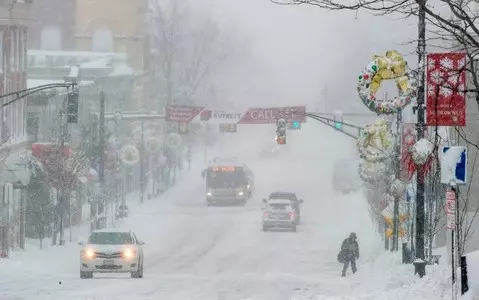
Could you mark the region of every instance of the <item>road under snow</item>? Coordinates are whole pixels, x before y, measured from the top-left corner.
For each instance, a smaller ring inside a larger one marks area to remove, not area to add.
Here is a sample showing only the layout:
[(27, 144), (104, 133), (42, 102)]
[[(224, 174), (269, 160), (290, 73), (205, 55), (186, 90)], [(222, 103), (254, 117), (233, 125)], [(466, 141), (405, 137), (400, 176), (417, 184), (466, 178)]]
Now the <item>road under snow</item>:
[[(388, 264), (391, 257), (378, 261), (376, 256), (382, 252), (380, 239), (373, 229), (362, 194), (346, 195), (336, 194), (332, 189), (332, 169), (335, 160), (355, 156), (354, 140), (321, 125), (308, 123), (301, 130), (292, 134), (280, 157), (260, 160), (257, 155), (265, 141), (273, 139), (275, 129), (268, 126), (240, 127), (237, 134), (226, 137), (219, 150), (226, 156), (241, 154), (255, 172), (257, 189), (246, 207), (207, 207), (205, 203), (205, 188), (200, 173), (202, 163), (195, 164), (192, 170), (184, 173), (180, 184), (158, 199), (153, 199), (132, 208), (131, 216), (116, 227), (131, 228), (145, 243), (145, 278), (134, 279), (121, 275), (101, 275), (89, 280), (79, 279), (79, 246), (73, 244), (41, 251), (31, 249), (24, 253), (14, 253), (9, 261), (0, 261), (0, 299), (33, 299), (37, 300), (66, 299), (106, 299), (231, 300), (333, 299), (384, 299), (384, 291), (398, 289), (405, 282), (398, 282), (399, 275), (393, 270), (376, 272)], [(274, 190), (294, 190), (305, 202), (302, 209), (302, 223), (296, 232), (261, 232), (261, 199)], [(340, 278), (341, 267), (335, 259), (341, 242), (352, 230), (358, 234), (361, 251), (359, 271), (354, 277)], [(416, 281), (408, 278), (411, 285)], [(354, 296), (368, 295), (364, 298)]]

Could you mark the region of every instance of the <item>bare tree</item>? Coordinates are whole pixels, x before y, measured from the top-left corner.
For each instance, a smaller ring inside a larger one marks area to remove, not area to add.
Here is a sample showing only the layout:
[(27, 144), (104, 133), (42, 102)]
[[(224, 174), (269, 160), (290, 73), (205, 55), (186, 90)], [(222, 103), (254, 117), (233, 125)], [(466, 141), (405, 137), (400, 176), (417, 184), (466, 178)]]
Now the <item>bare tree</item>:
[(154, 103), (156, 105), (168, 103), (191, 104), (199, 94), (200, 90), (208, 90), (209, 86), (208, 82), (222, 64), (233, 52), (231, 36), (224, 33), (215, 21), (207, 17), (191, 12), (181, 0), (169, 0), (167, 4), (161, 7), (157, 0), (151, 0), (149, 7), (148, 19), (150, 42), (150, 80), (155, 83), (149, 97), (153, 99), (163, 97), (160, 103)]

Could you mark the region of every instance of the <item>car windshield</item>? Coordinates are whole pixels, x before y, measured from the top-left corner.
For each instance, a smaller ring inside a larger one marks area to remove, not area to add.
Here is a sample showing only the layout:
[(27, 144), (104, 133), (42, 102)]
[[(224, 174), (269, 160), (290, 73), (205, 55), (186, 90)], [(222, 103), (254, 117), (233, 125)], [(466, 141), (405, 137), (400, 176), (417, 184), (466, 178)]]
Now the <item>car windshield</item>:
[(245, 184), (246, 180), (244, 171), (240, 169), (231, 172), (223, 171), (208, 171), (207, 176), (207, 184), (209, 188), (234, 188), (243, 186)]
[(288, 204), (284, 203), (271, 203), (267, 206), (269, 206), (269, 208), (276, 210), (286, 210), (291, 208), (292, 207)]
[(89, 240), (89, 244), (104, 245), (118, 245), (133, 244), (133, 240), (130, 234), (126, 232), (94, 232), (90, 235)]

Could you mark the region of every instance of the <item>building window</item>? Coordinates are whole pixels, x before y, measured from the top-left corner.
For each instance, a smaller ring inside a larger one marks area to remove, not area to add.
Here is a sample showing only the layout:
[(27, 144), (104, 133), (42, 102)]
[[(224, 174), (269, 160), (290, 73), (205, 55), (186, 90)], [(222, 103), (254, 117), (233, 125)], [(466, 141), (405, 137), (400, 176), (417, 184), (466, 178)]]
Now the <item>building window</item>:
[(100, 28), (95, 31), (93, 35), (92, 42), (92, 51), (97, 52), (113, 52), (113, 36), (111, 30), (107, 28)]
[(41, 34), (41, 49), (44, 50), (61, 50), (62, 48), (62, 39), (61, 32), (59, 28), (55, 26), (49, 26), (44, 28), (43, 27)]

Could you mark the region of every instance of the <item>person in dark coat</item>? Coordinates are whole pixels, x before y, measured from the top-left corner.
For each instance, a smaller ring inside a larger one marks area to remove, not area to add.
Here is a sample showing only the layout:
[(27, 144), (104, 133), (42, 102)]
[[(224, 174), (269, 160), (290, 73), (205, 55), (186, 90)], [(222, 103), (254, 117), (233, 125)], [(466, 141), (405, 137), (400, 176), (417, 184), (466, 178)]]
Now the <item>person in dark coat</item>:
[(341, 250), (338, 256), (338, 261), (344, 264), (342, 271), (342, 277), (346, 276), (347, 269), (349, 268), (350, 263), (353, 274), (356, 273), (357, 269), (356, 264), (356, 260), (359, 259), (359, 247), (356, 234), (352, 232), (349, 237), (344, 240), (341, 246)]

